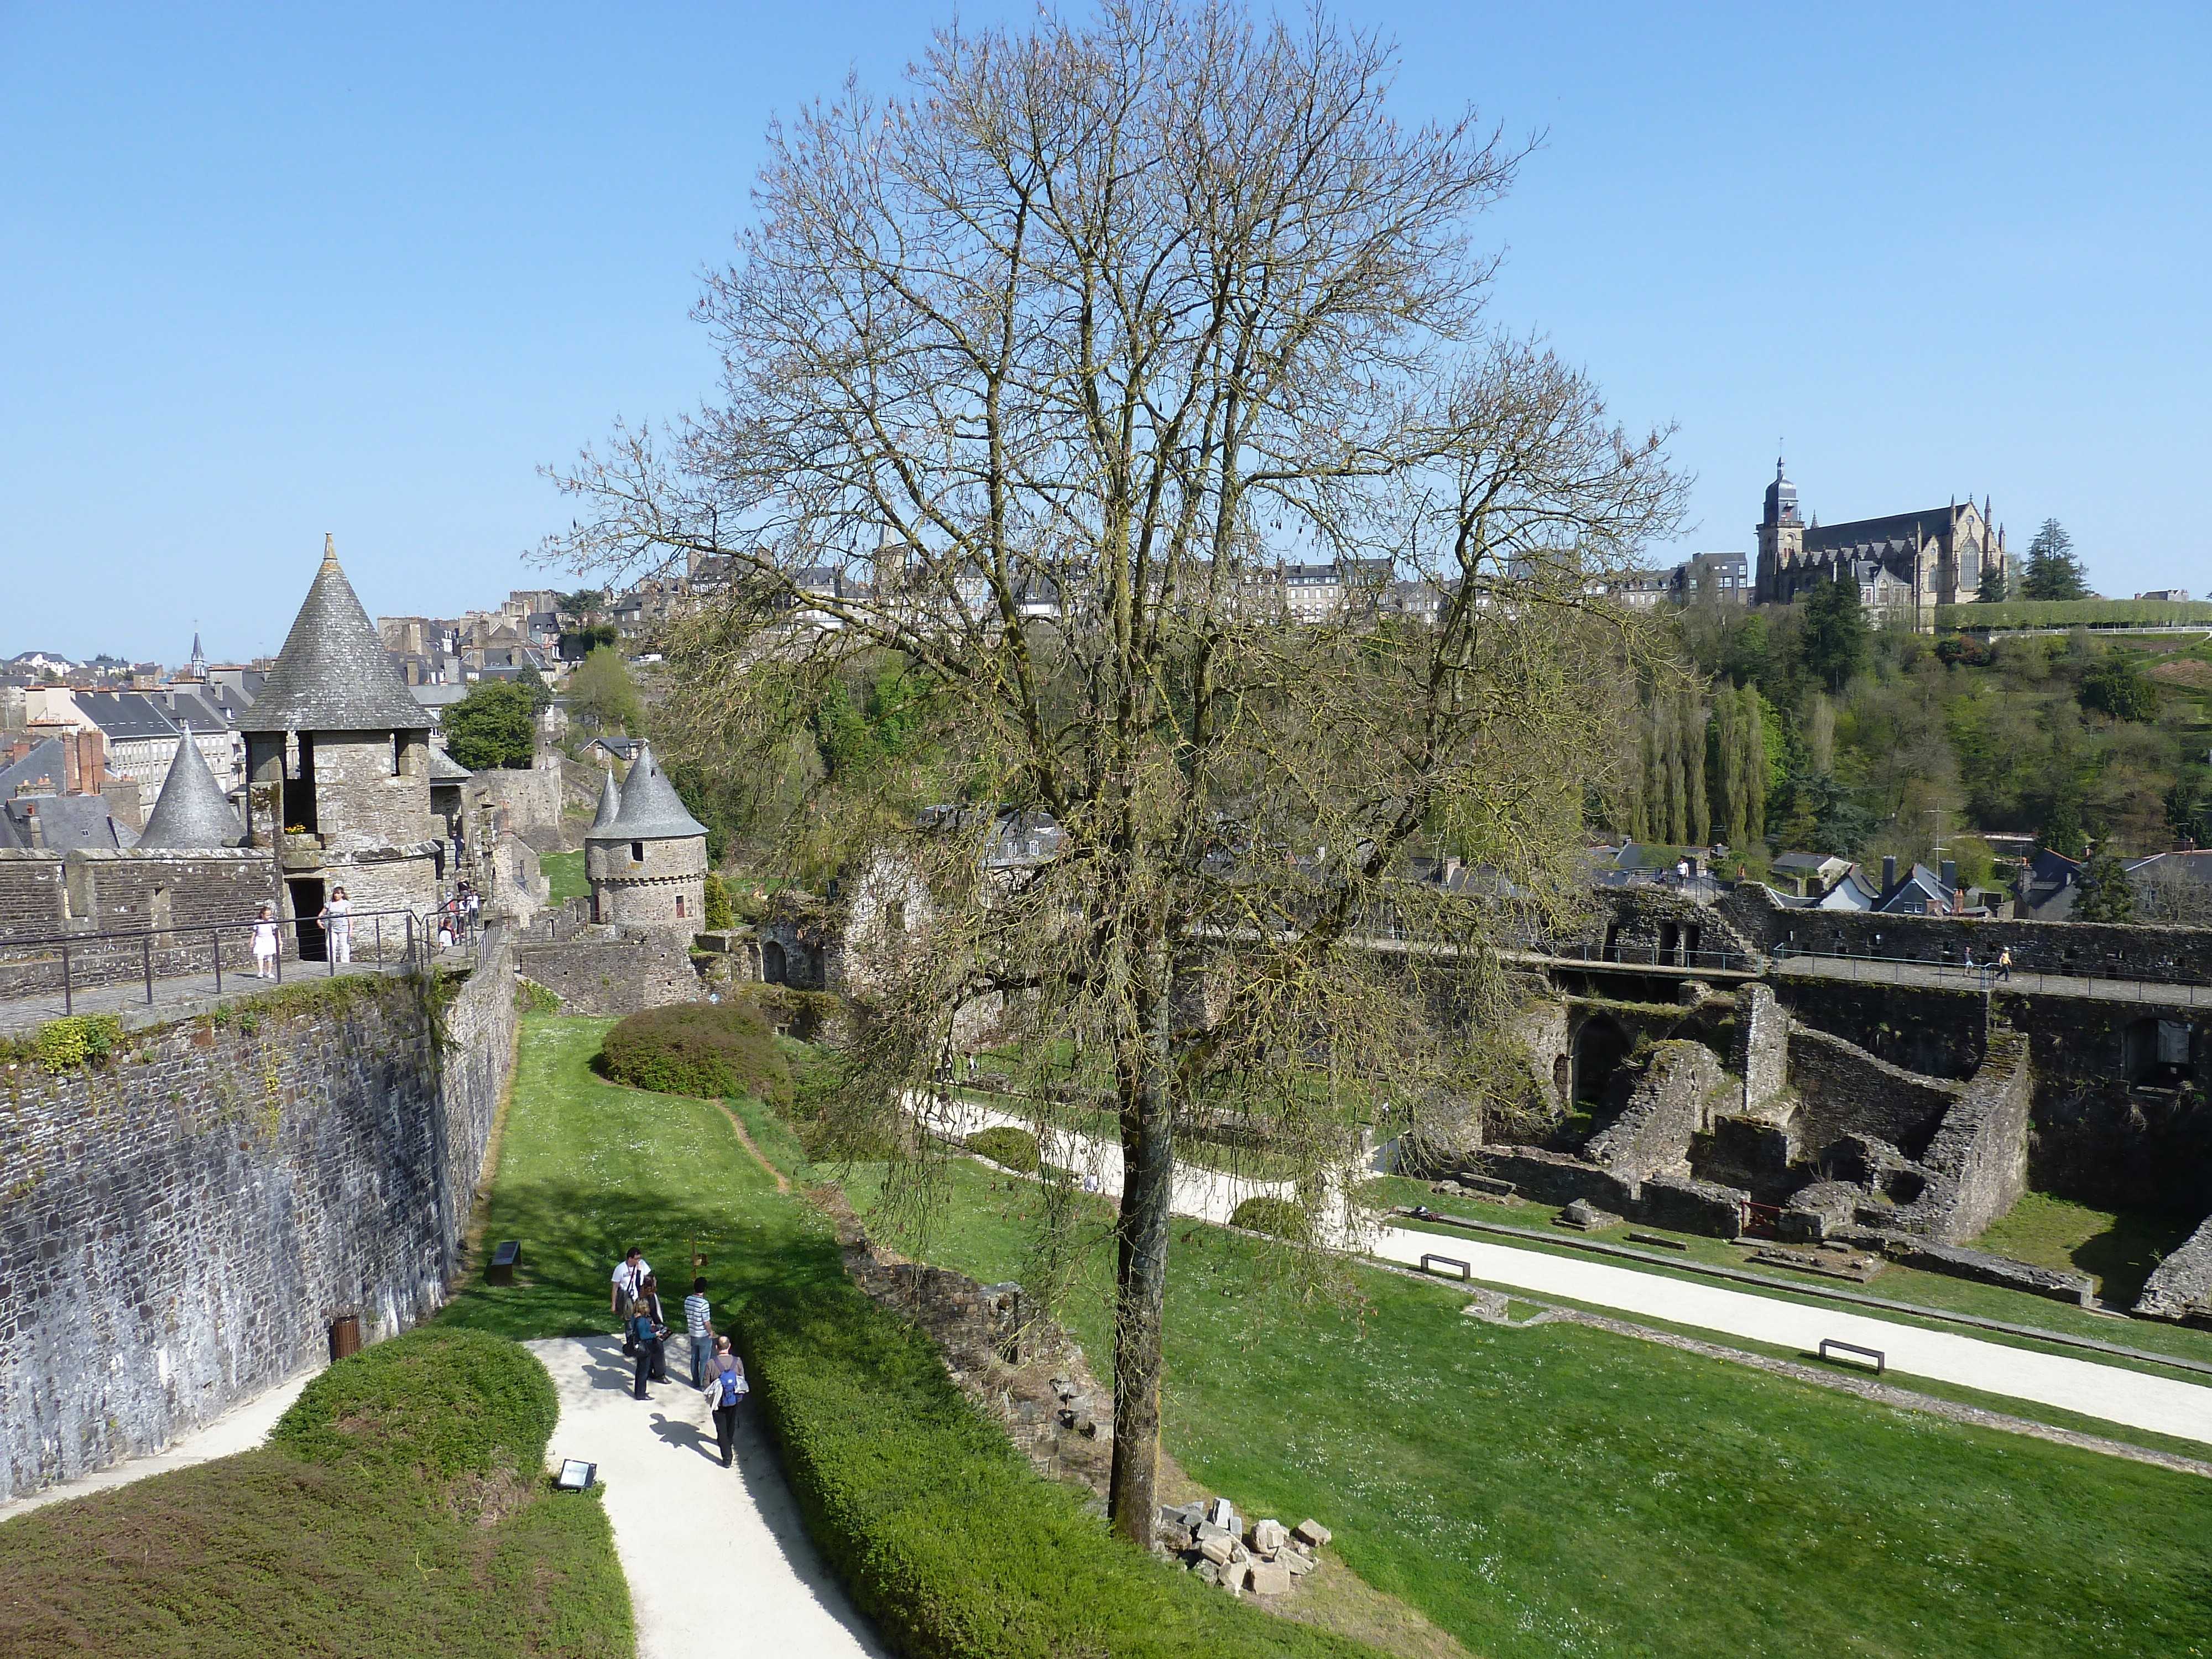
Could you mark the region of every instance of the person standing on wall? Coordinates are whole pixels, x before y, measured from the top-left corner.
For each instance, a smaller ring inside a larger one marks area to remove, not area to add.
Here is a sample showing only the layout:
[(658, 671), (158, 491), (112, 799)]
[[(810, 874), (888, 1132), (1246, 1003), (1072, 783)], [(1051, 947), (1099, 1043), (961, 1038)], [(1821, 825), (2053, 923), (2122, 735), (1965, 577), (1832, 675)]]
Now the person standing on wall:
[(2011, 976), (2011, 957), (2008, 947), (2001, 948), (1996, 958), (1997, 978), (2001, 981), (2008, 982)]
[(611, 1286), (611, 1304), (612, 1312), (623, 1322), (623, 1352), (626, 1357), (635, 1352), (629, 1323), (640, 1288), (651, 1270), (640, 1249), (633, 1245), (614, 1271)]
[(325, 928), (331, 963), (350, 963), (350, 914), (352, 907), (345, 888), (335, 887), (317, 919)]
[(280, 932), (273, 915), (272, 906), (264, 902), (259, 906), (252, 933), (252, 949), (257, 978), (272, 978), (280, 948)]
[(729, 1468), (733, 1464), (735, 1430), (738, 1405), (750, 1390), (742, 1361), (732, 1351), (729, 1337), (715, 1338), (714, 1353), (708, 1368), (702, 1391), (708, 1395), (714, 1422), (718, 1445), (723, 1467)]
[(695, 1277), (693, 1286), (684, 1304), (689, 1340), (691, 1385), (696, 1389), (703, 1387), (709, 1344), (714, 1336), (709, 1301), (705, 1292), (707, 1282), (703, 1276)]

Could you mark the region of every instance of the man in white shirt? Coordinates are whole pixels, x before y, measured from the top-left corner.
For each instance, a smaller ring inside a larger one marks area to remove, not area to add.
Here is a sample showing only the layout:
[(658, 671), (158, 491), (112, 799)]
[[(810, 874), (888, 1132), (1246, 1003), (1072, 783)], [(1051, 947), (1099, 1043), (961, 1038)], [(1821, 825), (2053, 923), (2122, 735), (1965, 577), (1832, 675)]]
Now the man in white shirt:
[(714, 1334), (709, 1302), (706, 1293), (706, 1279), (696, 1276), (691, 1291), (684, 1304), (691, 1361), (692, 1386), (696, 1389), (704, 1386), (706, 1362)]
[(624, 1322), (624, 1355), (634, 1354), (634, 1346), (627, 1323), (633, 1304), (646, 1278), (652, 1271), (638, 1247), (632, 1247), (613, 1272), (611, 1288), (611, 1311)]

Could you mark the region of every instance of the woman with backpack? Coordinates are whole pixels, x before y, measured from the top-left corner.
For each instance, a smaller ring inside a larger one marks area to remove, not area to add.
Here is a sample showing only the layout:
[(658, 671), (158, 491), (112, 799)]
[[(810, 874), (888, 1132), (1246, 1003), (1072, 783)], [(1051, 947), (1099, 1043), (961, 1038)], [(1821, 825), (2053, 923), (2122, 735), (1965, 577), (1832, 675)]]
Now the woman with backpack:
[(647, 1380), (665, 1381), (663, 1350), (667, 1329), (659, 1318), (659, 1301), (652, 1288), (652, 1280), (648, 1278), (632, 1303), (625, 1333), (635, 1351), (635, 1399), (646, 1401)]
[(669, 1380), (665, 1371), (665, 1350), (669, 1330), (662, 1303), (657, 1290), (657, 1277), (648, 1272), (642, 1279), (639, 1293), (640, 1309), (648, 1313), (654, 1327), (659, 1334), (654, 1345), (650, 1381), (665, 1384)]
[(738, 1407), (749, 1390), (742, 1360), (733, 1352), (728, 1335), (716, 1337), (714, 1354), (708, 1365), (704, 1389), (712, 1409), (722, 1465), (726, 1468), (732, 1466)]

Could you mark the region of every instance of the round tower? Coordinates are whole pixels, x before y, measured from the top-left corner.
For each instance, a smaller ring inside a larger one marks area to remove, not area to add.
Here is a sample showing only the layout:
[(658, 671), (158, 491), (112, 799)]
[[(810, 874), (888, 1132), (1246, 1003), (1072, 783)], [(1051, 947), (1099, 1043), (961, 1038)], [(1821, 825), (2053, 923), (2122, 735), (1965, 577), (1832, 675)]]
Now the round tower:
[(586, 873), (592, 890), (595, 921), (687, 934), (704, 926), (704, 881), (708, 868), (705, 828), (689, 814), (647, 745), (642, 744), (627, 779), (618, 790), (609, 772), (595, 819), (586, 837)]

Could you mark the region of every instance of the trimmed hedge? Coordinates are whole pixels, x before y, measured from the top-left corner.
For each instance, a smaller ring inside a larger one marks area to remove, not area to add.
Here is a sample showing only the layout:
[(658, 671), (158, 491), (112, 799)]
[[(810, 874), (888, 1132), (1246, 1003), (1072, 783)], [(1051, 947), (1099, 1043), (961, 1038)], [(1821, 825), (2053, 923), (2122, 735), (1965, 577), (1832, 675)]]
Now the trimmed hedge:
[(1043, 1480), (951, 1384), (935, 1346), (915, 1328), (845, 1286), (830, 1296), (790, 1289), (763, 1292), (739, 1309), (736, 1322), (757, 1405), (777, 1442), (811, 1535), (858, 1605), (906, 1659), (1051, 1659), (1071, 1654), (1115, 1655), (1116, 1659), (1381, 1659), (1376, 1649), (1250, 1608), (1115, 1540), (1074, 1490)]
[(1240, 1203), (1230, 1219), (1232, 1226), (1297, 1242), (1304, 1242), (1310, 1235), (1310, 1222), (1304, 1207), (1291, 1200), (1269, 1195), (1255, 1195)]
[(1034, 1174), (1040, 1169), (1041, 1155), (1037, 1138), (1029, 1132), (1009, 1126), (994, 1126), (966, 1137), (968, 1149), (1000, 1165), (1022, 1173)]
[(2203, 601), (2159, 601), (2125, 599), (2088, 599), (2061, 601), (2007, 600), (2002, 602), (1936, 605), (1934, 622), (1938, 629), (2065, 629), (2077, 626), (2102, 629), (2212, 623), (2212, 603)]
[(751, 1094), (779, 1106), (787, 1103), (790, 1089), (789, 1068), (767, 1021), (748, 1003), (683, 1003), (647, 1011), (625, 1018), (605, 1033), (598, 1068), (611, 1080), (656, 1091), (711, 1098)]

